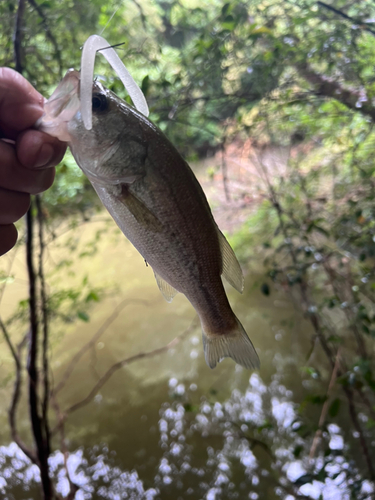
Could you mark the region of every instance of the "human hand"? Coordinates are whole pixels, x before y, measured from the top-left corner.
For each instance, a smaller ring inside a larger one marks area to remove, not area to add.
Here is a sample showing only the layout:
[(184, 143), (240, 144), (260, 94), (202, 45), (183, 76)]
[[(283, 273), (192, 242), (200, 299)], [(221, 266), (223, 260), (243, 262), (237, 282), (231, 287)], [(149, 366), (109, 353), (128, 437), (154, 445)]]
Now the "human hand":
[(31, 84), (18, 73), (8, 68), (0, 68), (0, 255), (4, 254), (15, 245), (17, 238), (17, 231), (13, 223), (20, 219), (28, 210), (30, 203), (30, 194), (37, 194), (49, 188), (53, 183), (55, 172), (54, 166), (60, 162), (64, 155), (67, 145), (44, 133), (31, 128), (42, 115), (44, 98), (33, 88)]

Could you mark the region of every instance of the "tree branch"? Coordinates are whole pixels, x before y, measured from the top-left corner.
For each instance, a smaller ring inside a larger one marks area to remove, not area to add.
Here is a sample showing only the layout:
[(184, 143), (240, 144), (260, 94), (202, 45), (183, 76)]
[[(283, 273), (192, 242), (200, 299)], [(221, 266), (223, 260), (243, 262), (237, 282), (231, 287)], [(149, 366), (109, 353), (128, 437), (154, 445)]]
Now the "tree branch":
[[(33, 204), (31, 204), (26, 217), (27, 234), (26, 243), (26, 256), (29, 285), (29, 308), (30, 336), (27, 369), (29, 377), (29, 408), (34, 438), (37, 450), (37, 462), (40, 470), (43, 495), (45, 500), (49, 500), (53, 498), (52, 484), (49, 475), (48, 459), (49, 453), (49, 445), (43, 435), (43, 427), (38, 409), (38, 373), (37, 368), (38, 334), (37, 299), (36, 284), (36, 278), (33, 261)], [(16, 69), (20, 74), (23, 70), (22, 55), (22, 27), (25, 8), (25, 0), (19, 0), (18, 5), (15, 28), (13, 37), (15, 65)], [(16, 377), (15, 389), (15, 393), (13, 397), (13, 402), (18, 400), (20, 387), (20, 364), (15, 366), (19, 372), (18, 379), (18, 383)], [(15, 409), (10, 408), (14, 415)]]
[(354, 24), (359, 26), (360, 28), (369, 32), (375, 36), (375, 31), (370, 28), (367, 24), (360, 20), (353, 18), (349, 16), (343, 12), (337, 9), (332, 6), (325, 3), (321, 1), (318, 1), (317, 4), (333, 12), (338, 15)]
[(61, 76), (62, 70), (62, 66), (61, 53), (57, 42), (56, 39), (49, 28), (47, 19), (43, 11), (39, 5), (37, 4), (35, 0), (28, 0), (29, 4), (34, 8), (40, 17), (42, 21), (42, 24), (46, 33), (47, 38), (50, 40), (53, 46), (55, 51), (55, 55), (58, 61), (59, 67), (59, 72)]
[[(322, 347), (333, 369), (334, 366), (334, 358), (333, 353), (328, 344), (321, 326), (318, 314), (315, 312), (314, 307), (308, 295), (308, 287), (305, 279), (301, 275), (301, 279), (299, 283), (299, 287), (301, 295), (301, 301), (303, 305), (304, 311), (308, 316)], [(276, 192), (273, 186), (270, 182), (266, 166), (263, 163), (261, 159), (257, 159), (262, 170), (265, 182), (268, 188), (269, 194), (269, 199), (277, 213), (280, 229), (286, 241), (290, 240), (288, 231), (283, 220), (283, 215), (284, 211), (277, 198)], [(294, 268), (298, 268), (298, 260), (292, 243), (290, 244), (289, 251)]]
[(52, 394), (51, 397), (52, 404), (55, 410), (57, 416), (58, 422), (58, 427), (60, 434), (60, 438), (61, 452), (63, 453), (64, 461), (64, 466), (67, 479), (69, 483), (70, 490), (67, 497), (63, 500), (74, 500), (76, 492), (79, 490), (79, 486), (74, 483), (71, 479), (68, 466), (68, 461), (69, 453), (67, 445), (65, 436), (64, 417), (61, 411), (58, 403), (56, 398), (54, 394)]
[(220, 148), (221, 150), (221, 162), (222, 172), (223, 184), (226, 201), (228, 203), (232, 202), (231, 201), (231, 197), (228, 184), (228, 179), (227, 166), (225, 154), (225, 146), (226, 136), (224, 136), (224, 138)]
[[(8, 268), (6, 272), (7, 276), (9, 276), (15, 259), (17, 250), (17, 246), (15, 250), (14, 248), (10, 255), (10, 258)], [(6, 279), (0, 289), (0, 306), (2, 301), (7, 283)]]
[(37, 312), (36, 277), (33, 260), (33, 230), (34, 222), (32, 213), (33, 207), (32, 203), (27, 213), (27, 239), (26, 243), (27, 261), (27, 265), (29, 280), (29, 301), (30, 329), (29, 352), (27, 368), (29, 379), (29, 408), (32, 428), (36, 446), (39, 465), (40, 469), (43, 492), (45, 500), (52, 498), (52, 487), (49, 475), (47, 447), (43, 434), (43, 427), (42, 420), (39, 414), (38, 381), (37, 361), (38, 349), (38, 333), (39, 328)]
[(13, 345), (6, 327), (0, 317), (0, 327), (3, 333), (4, 338), (11, 352), (15, 364), (16, 372), (16, 376), (14, 384), (13, 393), (10, 406), (8, 410), (8, 418), (11, 431), (11, 435), (13, 440), (31, 461), (36, 464), (38, 463), (35, 453), (29, 448), (26, 445), (21, 439), (17, 431), (16, 413), (21, 393), (22, 377), (21, 350), (25, 343), (25, 338), (21, 341), (17, 347), (17, 352)]
[(136, 6), (140, 14), (142, 25), (145, 31), (147, 31), (147, 20), (142, 8), (142, 7), (138, 1), (136, 0), (132, 0), (133, 2)]
[(18, 6), (16, 16), (14, 32), (13, 36), (14, 56), (15, 64), (15, 68), (19, 73), (23, 73), (22, 52), (22, 25), (25, 8), (25, 0), (18, 0)]
[[(351, 330), (356, 340), (360, 356), (364, 359), (368, 359), (365, 342), (357, 326), (355, 316), (349, 308), (344, 308), (344, 313), (348, 321)], [(336, 296), (337, 296), (341, 303), (345, 302), (346, 298), (341, 291), (340, 287), (338, 286), (338, 282), (337, 275), (334, 270), (331, 266), (328, 260), (322, 263), (329, 279), (333, 290)], [(350, 281), (348, 275), (345, 279), (346, 282)]]
[(148, 358), (161, 354), (176, 346), (192, 331), (197, 327), (197, 318), (194, 319), (188, 328), (166, 345), (148, 352), (141, 352), (133, 356), (124, 359), (111, 366), (95, 385), (88, 395), (84, 399), (68, 408), (64, 412), (65, 415), (77, 410), (88, 404), (111, 377), (116, 371), (123, 367), (141, 359)]
[(48, 351), (48, 341), (49, 333), (48, 322), (47, 299), (43, 265), (43, 260), (45, 247), (44, 240), (43, 227), (44, 223), (41, 199), (40, 195), (36, 195), (35, 199), (36, 201), (38, 223), (39, 251), (39, 258), (38, 273), (40, 284), (40, 289), (41, 307), (43, 331), (42, 352), (43, 376), (44, 393), (42, 400), (42, 414), (41, 419), (45, 434), (45, 445), (47, 457), (50, 455), (50, 433), (48, 421), (48, 409), (50, 393), (49, 386), (49, 374)]
[(371, 117), (372, 120), (375, 121), (375, 108), (366, 94), (364, 90), (359, 90), (349, 89), (343, 86), (339, 83), (328, 77), (317, 73), (306, 63), (295, 63), (294, 65), (301, 76), (311, 84), (313, 85), (317, 94), (335, 99), (343, 104), (350, 109)]
[(119, 315), (122, 310), (128, 305), (132, 304), (136, 304), (149, 305), (147, 301), (136, 299), (125, 299), (116, 307), (111, 315), (106, 319), (102, 325), (97, 331), (93, 337), (81, 348), (73, 358), (66, 369), (60, 381), (56, 387), (53, 391), (55, 396), (65, 385), (75, 367), (84, 354), (92, 347), (93, 347), (99, 338), (104, 334), (107, 329)]
[(352, 392), (349, 388), (345, 387), (343, 388), (348, 400), (350, 416), (354, 427), (358, 433), (360, 442), (367, 465), (369, 472), (370, 478), (373, 480), (375, 477), (375, 473), (370, 451), (369, 451), (365, 437), (363, 431), (359, 422), (354, 403), (353, 399), (354, 399)]
[(332, 393), (337, 377), (340, 364), (340, 346), (336, 354), (336, 358), (334, 367), (332, 371), (331, 377), (328, 388), (325, 401), (322, 408), (321, 414), (319, 419), (318, 428), (313, 439), (312, 445), (310, 449), (309, 459), (313, 459), (322, 436), (322, 430), (325, 422)]

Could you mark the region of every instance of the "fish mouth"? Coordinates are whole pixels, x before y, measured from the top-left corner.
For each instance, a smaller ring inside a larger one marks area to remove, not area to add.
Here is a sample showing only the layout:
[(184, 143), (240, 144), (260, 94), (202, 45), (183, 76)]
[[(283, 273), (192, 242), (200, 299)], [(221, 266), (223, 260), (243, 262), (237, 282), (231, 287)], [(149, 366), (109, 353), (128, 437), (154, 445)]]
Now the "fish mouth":
[(68, 131), (68, 123), (80, 109), (79, 89), (80, 87), (80, 72), (70, 68), (49, 99), (44, 103), (44, 114), (36, 123), (34, 127), (65, 142), (70, 142), (72, 138)]

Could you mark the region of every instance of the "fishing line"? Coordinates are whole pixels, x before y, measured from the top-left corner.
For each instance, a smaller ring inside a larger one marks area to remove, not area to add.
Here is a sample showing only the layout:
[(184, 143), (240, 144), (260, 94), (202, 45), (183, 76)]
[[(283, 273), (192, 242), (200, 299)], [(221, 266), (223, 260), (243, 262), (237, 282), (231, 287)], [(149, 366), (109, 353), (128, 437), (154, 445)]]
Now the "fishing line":
[(120, 8), (120, 5), (119, 5), (110, 18), (107, 23), (99, 34), (99, 36), (101, 36), (106, 28), (107, 28), (109, 24), (117, 12)]

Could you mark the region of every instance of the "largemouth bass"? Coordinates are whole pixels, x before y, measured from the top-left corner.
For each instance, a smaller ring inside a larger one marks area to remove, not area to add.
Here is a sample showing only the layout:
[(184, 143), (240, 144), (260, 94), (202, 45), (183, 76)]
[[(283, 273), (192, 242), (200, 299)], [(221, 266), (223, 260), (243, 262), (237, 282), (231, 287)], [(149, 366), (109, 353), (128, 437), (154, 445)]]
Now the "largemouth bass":
[(215, 222), (203, 190), (189, 166), (162, 132), (148, 119), (99, 83), (93, 83), (92, 106), (92, 130), (86, 130), (81, 116), (79, 95), (80, 73), (70, 69), (45, 106), (46, 114), (39, 126), (42, 130), (67, 142), (77, 163), (88, 177), (103, 203), (119, 227), (153, 269), (158, 286), (166, 299), (170, 302), (177, 292), (183, 293), (198, 313), (202, 327), (205, 359), (209, 367), (214, 368), (222, 358), (229, 357), (246, 368), (253, 369), (259, 367), (259, 360), (255, 350), (243, 327), (231, 309), (222, 283), (221, 274), (239, 292), (243, 292), (243, 277), (241, 269), (232, 249)]

